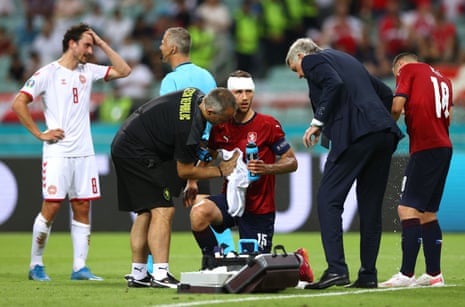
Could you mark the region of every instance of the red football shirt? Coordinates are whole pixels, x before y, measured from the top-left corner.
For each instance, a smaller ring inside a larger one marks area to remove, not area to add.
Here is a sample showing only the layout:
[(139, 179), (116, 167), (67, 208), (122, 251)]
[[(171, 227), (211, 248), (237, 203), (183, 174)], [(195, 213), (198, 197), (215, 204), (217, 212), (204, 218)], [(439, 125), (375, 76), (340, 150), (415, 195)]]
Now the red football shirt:
[[(285, 140), (285, 135), (279, 122), (271, 116), (255, 113), (254, 117), (246, 123), (237, 123), (232, 120), (227, 123), (213, 126), (210, 133), (209, 144), (209, 148), (214, 150), (221, 149), (225, 149), (230, 151), (236, 148), (240, 148), (245, 160), (245, 152), (246, 144), (250, 141), (254, 141), (258, 147), (259, 151), (259, 159), (267, 163), (275, 163), (277, 155), (282, 154), (288, 150), (289, 146)], [(246, 195), (246, 211), (256, 214), (264, 214), (276, 211), (275, 200), (275, 175), (261, 175), (260, 179), (249, 184)], [(226, 187), (225, 185), (223, 193)]]
[(449, 111), (452, 105), (452, 88), (451, 81), (429, 65), (424, 63), (411, 63), (402, 67), (396, 81), (397, 85), (395, 93), (395, 96), (403, 96), (408, 99), (404, 107), (405, 111), (405, 120), (410, 141), (410, 154), (429, 149), (443, 147), (452, 147), (449, 135), (449, 126), (450, 122)]

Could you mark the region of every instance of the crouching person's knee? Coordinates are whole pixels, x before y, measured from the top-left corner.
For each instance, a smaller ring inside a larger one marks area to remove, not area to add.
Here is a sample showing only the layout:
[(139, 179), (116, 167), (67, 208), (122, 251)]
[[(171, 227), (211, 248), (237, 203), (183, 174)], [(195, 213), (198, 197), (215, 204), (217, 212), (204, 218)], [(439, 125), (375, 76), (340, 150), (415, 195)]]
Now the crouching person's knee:
[(192, 231), (201, 231), (208, 227), (213, 219), (214, 213), (214, 209), (216, 207), (209, 199), (204, 199), (192, 207), (190, 213), (190, 217), (191, 227)]

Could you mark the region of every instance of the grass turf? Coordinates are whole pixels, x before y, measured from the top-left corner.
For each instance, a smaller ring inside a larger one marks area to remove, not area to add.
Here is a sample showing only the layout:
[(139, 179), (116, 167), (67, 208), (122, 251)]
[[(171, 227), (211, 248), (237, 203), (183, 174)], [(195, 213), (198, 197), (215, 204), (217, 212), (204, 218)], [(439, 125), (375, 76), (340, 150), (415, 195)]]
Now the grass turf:
[[(47, 274), (51, 277), (52, 282), (34, 282), (27, 279), (30, 251), (31, 233), (4, 233), (0, 234), (0, 297), (0, 306), (128, 306), (157, 306), (161, 305), (182, 306), (212, 306), (216, 305), (231, 306), (342, 306), (423, 306), (428, 305), (465, 306), (465, 233), (445, 233), (443, 242), (442, 269), (447, 286), (439, 288), (424, 288), (387, 290), (383, 289), (368, 290), (333, 287), (323, 290), (305, 290), (290, 288), (280, 292), (271, 294), (178, 294), (175, 289), (140, 289), (128, 288), (123, 276), (130, 271), (129, 233), (93, 233), (88, 265), (96, 275), (104, 277), (104, 282), (70, 281), (72, 262), (72, 247), (69, 233), (52, 233), (44, 257)], [(200, 253), (190, 233), (174, 233), (172, 237), (170, 263), (170, 270), (179, 278), (181, 272), (198, 271), (201, 260)], [(283, 244), (289, 252), (303, 246), (308, 250), (311, 264), (317, 280), (326, 267), (318, 233), (293, 233), (289, 234), (275, 234), (274, 244)], [(398, 272), (401, 258), (399, 233), (384, 233), (378, 262), (379, 280), (383, 281)], [(349, 265), (351, 280), (355, 280), (359, 264), (359, 238), (357, 233), (345, 233), (344, 238), (347, 261)], [(424, 261), (420, 251), (416, 272), (419, 277), (424, 271)]]

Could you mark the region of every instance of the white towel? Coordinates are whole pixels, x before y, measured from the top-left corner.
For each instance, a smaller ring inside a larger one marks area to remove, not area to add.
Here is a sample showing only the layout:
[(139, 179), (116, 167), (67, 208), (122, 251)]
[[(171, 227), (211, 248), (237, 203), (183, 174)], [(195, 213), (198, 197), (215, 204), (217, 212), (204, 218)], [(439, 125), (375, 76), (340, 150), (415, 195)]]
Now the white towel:
[(235, 217), (236, 216), (240, 216), (244, 213), (245, 207), (245, 197), (247, 188), (249, 184), (247, 167), (242, 158), (243, 154), (239, 148), (235, 148), (233, 151), (229, 151), (222, 149), (219, 150), (222, 155), (224, 160), (229, 160), (233, 155), (235, 151), (239, 152), (239, 157), (235, 168), (231, 174), (227, 176), (228, 182), (226, 192), (226, 197), (228, 204), (228, 213)]

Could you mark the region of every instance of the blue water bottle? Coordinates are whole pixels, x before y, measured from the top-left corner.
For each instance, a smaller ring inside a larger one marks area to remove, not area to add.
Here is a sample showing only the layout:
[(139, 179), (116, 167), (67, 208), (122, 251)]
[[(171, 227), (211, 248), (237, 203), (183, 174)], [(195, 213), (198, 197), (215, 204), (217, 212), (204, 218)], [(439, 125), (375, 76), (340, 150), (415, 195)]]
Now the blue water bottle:
[[(251, 160), (258, 160), (258, 149), (257, 145), (253, 142), (251, 140), (246, 146), (246, 159), (247, 163)], [(248, 175), (249, 181), (255, 181), (259, 179), (260, 177), (260, 175), (253, 173), (252, 174), (249, 170)]]

